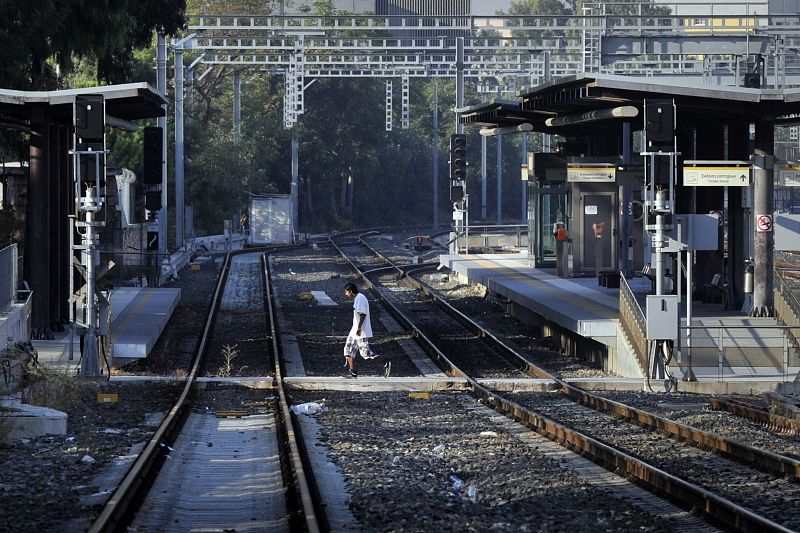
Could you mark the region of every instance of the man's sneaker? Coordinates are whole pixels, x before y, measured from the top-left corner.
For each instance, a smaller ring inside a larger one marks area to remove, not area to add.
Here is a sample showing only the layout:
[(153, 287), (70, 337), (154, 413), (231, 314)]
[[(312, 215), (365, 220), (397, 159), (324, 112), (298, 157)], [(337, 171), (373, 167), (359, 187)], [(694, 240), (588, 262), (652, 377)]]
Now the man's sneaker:
[(358, 376), (359, 375), (355, 372), (351, 371), (346, 377), (346, 379), (356, 379)]
[(384, 376), (386, 378), (390, 377), (391, 371), (391, 365), (392, 367), (391, 361), (387, 361), (383, 366)]

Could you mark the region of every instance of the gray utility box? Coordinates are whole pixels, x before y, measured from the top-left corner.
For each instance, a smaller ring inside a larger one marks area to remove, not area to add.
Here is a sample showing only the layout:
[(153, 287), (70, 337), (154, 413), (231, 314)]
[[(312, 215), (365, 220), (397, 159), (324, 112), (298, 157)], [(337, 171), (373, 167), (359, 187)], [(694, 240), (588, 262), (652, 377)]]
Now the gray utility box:
[(646, 303), (646, 335), (648, 340), (677, 340), (678, 334), (678, 314), (679, 304), (677, 295), (648, 295)]

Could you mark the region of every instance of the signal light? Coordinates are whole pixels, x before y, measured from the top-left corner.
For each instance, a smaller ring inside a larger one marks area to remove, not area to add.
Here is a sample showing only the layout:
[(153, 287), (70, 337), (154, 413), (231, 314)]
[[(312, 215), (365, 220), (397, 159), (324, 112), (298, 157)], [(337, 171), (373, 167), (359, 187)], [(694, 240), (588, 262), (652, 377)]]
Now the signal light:
[(450, 136), (450, 176), (451, 180), (461, 181), (466, 179), (466, 134), (454, 134)]
[(450, 190), (450, 200), (454, 203), (459, 203), (464, 200), (465, 192), (465, 188), (463, 184), (458, 184), (452, 183)]
[(162, 207), (162, 195), (160, 190), (158, 191), (145, 191), (145, 209), (151, 212), (155, 212), (159, 211)]
[(144, 131), (143, 170), (143, 180), (146, 185), (161, 185), (162, 181), (163, 147), (162, 140), (163, 138), (162, 127), (146, 127)]
[(647, 100), (645, 103), (645, 132), (648, 148), (661, 147), (670, 147), (673, 145), (675, 133), (674, 132), (674, 104), (672, 100)]
[(104, 99), (102, 95), (85, 95), (83, 96), (76, 96), (74, 110), (75, 130), (76, 136), (85, 141), (102, 141), (104, 137), (105, 118)]

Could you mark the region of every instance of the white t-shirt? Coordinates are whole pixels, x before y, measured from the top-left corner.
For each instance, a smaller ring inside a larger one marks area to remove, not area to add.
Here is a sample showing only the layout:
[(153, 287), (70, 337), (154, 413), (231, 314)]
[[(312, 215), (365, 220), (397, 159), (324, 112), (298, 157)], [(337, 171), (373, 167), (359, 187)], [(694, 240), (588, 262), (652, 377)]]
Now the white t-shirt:
[(368, 300), (364, 294), (358, 293), (355, 297), (353, 303), (354, 314), (353, 317), (353, 323), (351, 328), (350, 335), (356, 336), (356, 332), (360, 321), (360, 313), (367, 314), (361, 330), (361, 337), (368, 338), (372, 337), (372, 333), (370, 319), (369, 304)]

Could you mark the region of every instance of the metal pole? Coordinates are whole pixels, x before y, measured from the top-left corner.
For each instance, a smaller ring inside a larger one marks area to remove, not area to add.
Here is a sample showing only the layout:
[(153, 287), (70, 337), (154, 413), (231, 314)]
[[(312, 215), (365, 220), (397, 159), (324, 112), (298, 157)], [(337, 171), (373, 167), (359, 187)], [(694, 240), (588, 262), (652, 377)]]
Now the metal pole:
[(291, 152), (291, 186), (290, 197), (291, 197), (293, 213), (292, 214), (293, 232), (298, 232), (298, 209), (299, 205), (298, 196), (299, 189), (298, 185), (299, 181), (299, 164), (298, 159), (299, 143), (297, 133), (297, 127), (292, 127)]
[(481, 136), (481, 220), (485, 222), (488, 216), (488, 203), (487, 194), (488, 184), (487, 161), (487, 136)]
[(184, 98), (183, 77), (184, 72), (183, 59), (183, 47), (175, 47), (175, 63), (174, 67), (175, 77), (175, 184), (176, 207), (175, 211), (176, 217), (176, 248), (182, 248), (184, 241), (184, 140), (183, 107)]
[(685, 335), (687, 352), (687, 362), (688, 366), (687, 371), (684, 375), (683, 380), (692, 382), (696, 380), (692, 367), (691, 327), (692, 323), (692, 272), (695, 252), (690, 250), (687, 253), (687, 287), (686, 318), (687, 326)]
[(85, 260), (87, 294), (85, 311), (87, 328), (84, 339), (84, 344), (81, 361), (81, 373), (86, 376), (96, 376), (100, 375), (96, 329), (97, 325), (96, 316), (97, 311), (94, 300), (96, 287), (95, 278), (94, 258), (96, 241), (96, 236), (94, 230), (94, 210), (98, 208), (94, 203), (92, 197), (94, 188), (88, 188), (85, 198), (91, 202), (82, 206), (86, 211), (86, 223), (83, 256)]
[[(456, 108), (459, 109), (463, 107), (464, 97), (464, 37), (456, 37), (456, 68), (457, 72), (456, 81)], [(467, 209), (466, 178), (464, 182), (465, 187), (465, 191), (464, 199), (460, 202), (453, 203), (453, 227), (456, 235), (455, 246), (456, 253), (460, 253), (459, 236), (467, 225)], [(456, 113), (456, 134), (463, 134), (463, 126), (460, 122), (458, 113)], [(466, 240), (466, 250), (469, 250), (468, 229), (465, 236)]]
[(432, 147), (433, 157), (433, 225), (434, 229), (439, 227), (439, 136), (438, 90), (438, 79), (434, 77), (433, 84), (433, 149)]
[(756, 132), (754, 162), (754, 206), (756, 223), (755, 228), (754, 243), (755, 247), (753, 309), (750, 314), (754, 316), (770, 317), (774, 315), (774, 280), (773, 276), (774, 256), (774, 234), (772, 226), (772, 219), (774, 211), (774, 193), (773, 176), (774, 158), (773, 154), (774, 144), (774, 129), (772, 124), (760, 120), (756, 125)]
[(502, 224), (502, 141), (503, 137), (498, 135), (496, 138), (496, 173), (497, 171), (496, 180), (496, 224), (498, 225)]
[(241, 71), (235, 70), (233, 77), (233, 88), (234, 92), (233, 97), (233, 115), (234, 137), (234, 143), (239, 144), (241, 136)]
[[(487, 189), (488, 185), (487, 166), (487, 136), (481, 136), (481, 216), (480, 220), (486, 223), (488, 215), (488, 210)], [(482, 102), (487, 102), (487, 88), (484, 81), (483, 85)]]
[[(520, 180), (521, 186), (521, 220), (524, 222), (527, 216), (527, 181)], [(521, 149), (522, 165), (527, 165), (527, 133), (523, 133), (521, 140)]]
[[(456, 80), (456, 108), (459, 109), (463, 107), (464, 103), (464, 37), (457, 37), (456, 42), (457, 53), (456, 64), (457, 73)], [(456, 133), (460, 134), (463, 133), (463, 125), (459, 122), (457, 113), (456, 116)]]
[(194, 70), (192, 66), (189, 66), (184, 69), (184, 73), (186, 86), (185, 94), (187, 111), (186, 116), (186, 123), (191, 124), (193, 119), (194, 105)]
[[(161, 208), (158, 212), (159, 252), (164, 255), (167, 251), (167, 227), (168, 213), (167, 204), (168, 200), (167, 189), (167, 121), (166, 117), (167, 109), (166, 103), (161, 105), (165, 115), (157, 118), (157, 125), (162, 128), (162, 152), (164, 156), (162, 166), (161, 197)], [(166, 96), (167, 92), (166, 79), (166, 71), (167, 55), (165, 38), (163, 33), (158, 33), (157, 44), (157, 88), (161, 94)]]
[[(631, 276), (633, 272), (632, 257), (632, 228), (633, 224), (632, 217), (633, 187), (629, 185), (622, 185), (622, 206), (620, 250), (618, 265), (627, 277)], [(623, 152), (623, 164), (626, 165), (630, 164), (632, 151), (632, 135), (630, 122), (623, 122), (622, 140)]]

